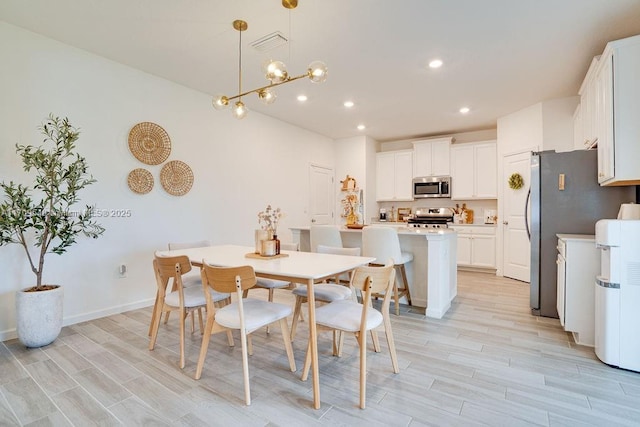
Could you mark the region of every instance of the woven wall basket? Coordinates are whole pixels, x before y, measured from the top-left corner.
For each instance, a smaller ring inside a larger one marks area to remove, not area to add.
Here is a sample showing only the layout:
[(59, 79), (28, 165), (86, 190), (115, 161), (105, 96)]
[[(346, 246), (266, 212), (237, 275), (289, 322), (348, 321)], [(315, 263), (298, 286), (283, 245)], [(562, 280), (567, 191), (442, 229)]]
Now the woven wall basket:
[(142, 122), (135, 125), (129, 133), (129, 137), (128, 142), (131, 153), (140, 161), (149, 165), (157, 165), (162, 163), (169, 157), (171, 150), (171, 142), (168, 134), (162, 127), (154, 123), (148, 122)]
[(186, 163), (176, 160), (166, 163), (162, 168), (160, 174), (160, 181), (163, 188), (170, 194), (176, 196), (181, 196), (189, 192), (193, 184), (194, 176), (192, 170)]
[(152, 175), (147, 169), (138, 168), (131, 171), (128, 176), (127, 181), (129, 187), (134, 193), (141, 194), (146, 194), (150, 192), (154, 185), (154, 179)]

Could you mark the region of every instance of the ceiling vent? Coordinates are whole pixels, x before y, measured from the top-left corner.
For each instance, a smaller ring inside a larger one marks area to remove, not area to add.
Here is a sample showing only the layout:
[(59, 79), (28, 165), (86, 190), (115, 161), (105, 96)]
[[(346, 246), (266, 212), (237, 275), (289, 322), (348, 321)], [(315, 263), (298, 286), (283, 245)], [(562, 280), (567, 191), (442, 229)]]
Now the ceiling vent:
[(280, 46), (285, 45), (288, 41), (288, 39), (284, 37), (284, 35), (278, 31), (267, 35), (255, 41), (250, 43), (250, 46), (260, 52), (265, 52)]

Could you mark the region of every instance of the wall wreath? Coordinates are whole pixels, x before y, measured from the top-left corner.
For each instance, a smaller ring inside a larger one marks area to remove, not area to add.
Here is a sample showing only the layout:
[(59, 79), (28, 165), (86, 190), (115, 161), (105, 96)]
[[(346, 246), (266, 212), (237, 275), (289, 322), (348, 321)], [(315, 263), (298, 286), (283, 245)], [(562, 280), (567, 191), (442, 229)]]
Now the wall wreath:
[(517, 190), (523, 187), (524, 183), (524, 180), (522, 176), (518, 173), (513, 173), (509, 178), (508, 183), (510, 188), (514, 190)]

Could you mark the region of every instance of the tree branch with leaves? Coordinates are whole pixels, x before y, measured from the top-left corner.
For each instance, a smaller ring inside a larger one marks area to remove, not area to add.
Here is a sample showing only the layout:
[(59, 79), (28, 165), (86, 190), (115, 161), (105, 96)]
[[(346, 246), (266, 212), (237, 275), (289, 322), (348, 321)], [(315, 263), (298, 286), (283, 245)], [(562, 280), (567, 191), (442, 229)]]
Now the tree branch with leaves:
[[(38, 129), (45, 137), (41, 146), (22, 145), (16, 144), (16, 152), (22, 158), (24, 172), (34, 171), (36, 175), (32, 186), (18, 184), (13, 181), (0, 183), (0, 187), (4, 192), (4, 198), (0, 204), (0, 246), (12, 243), (21, 245), (24, 249), (32, 271), (37, 278), (35, 290), (43, 290), (42, 279), (45, 256), (49, 253), (62, 254), (74, 243), (80, 234), (96, 239), (106, 230), (93, 220), (93, 207), (88, 205), (81, 211), (74, 211), (79, 201), (79, 191), (97, 181), (89, 174), (86, 159), (75, 152), (76, 147), (75, 143), (79, 137), (79, 130), (71, 125), (67, 118), (62, 119), (51, 115)], [(35, 255), (31, 253), (30, 246), (37, 248)]]

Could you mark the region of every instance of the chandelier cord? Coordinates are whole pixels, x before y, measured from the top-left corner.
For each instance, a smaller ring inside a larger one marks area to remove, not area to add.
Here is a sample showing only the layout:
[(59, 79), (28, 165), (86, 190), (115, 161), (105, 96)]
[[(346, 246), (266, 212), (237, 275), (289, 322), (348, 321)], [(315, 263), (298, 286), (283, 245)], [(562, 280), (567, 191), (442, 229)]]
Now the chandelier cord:
[[(239, 88), (238, 92), (242, 95), (242, 34), (243, 30), (240, 30), (239, 33)], [(240, 95), (239, 101), (241, 101), (241, 97)]]

